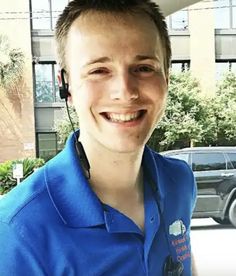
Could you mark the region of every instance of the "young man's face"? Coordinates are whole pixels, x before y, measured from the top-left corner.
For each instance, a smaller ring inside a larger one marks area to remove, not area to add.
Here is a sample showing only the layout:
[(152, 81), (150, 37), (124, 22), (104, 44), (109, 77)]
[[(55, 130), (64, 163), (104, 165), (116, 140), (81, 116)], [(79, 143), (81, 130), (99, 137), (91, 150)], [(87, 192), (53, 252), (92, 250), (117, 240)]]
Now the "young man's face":
[(75, 20), (70, 29), (68, 36), (68, 41), (66, 49), (66, 60), (69, 73), (69, 82), (72, 102), (78, 113), (80, 125), (80, 140), (94, 148), (101, 146), (115, 152), (134, 152), (142, 148), (147, 141), (164, 111), (167, 93), (167, 79), (164, 73), (164, 56), (159, 35), (153, 22), (144, 15), (116, 15), (92, 12), (86, 14)]

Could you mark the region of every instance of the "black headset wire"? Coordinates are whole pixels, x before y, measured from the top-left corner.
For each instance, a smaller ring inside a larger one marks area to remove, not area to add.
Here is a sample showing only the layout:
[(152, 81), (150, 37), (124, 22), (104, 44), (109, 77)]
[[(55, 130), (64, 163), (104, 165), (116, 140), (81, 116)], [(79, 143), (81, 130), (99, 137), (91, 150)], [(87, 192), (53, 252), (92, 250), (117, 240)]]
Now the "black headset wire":
[(72, 129), (75, 142), (77, 142), (76, 131), (75, 133), (74, 123), (72, 121), (70, 114), (68, 103), (68, 98), (65, 99), (67, 114), (69, 119)]
[(61, 80), (62, 84), (59, 88), (60, 95), (61, 99), (65, 99), (66, 107), (67, 112), (70, 123), (72, 128), (75, 145), (76, 151), (78, 155), (82, 168), (87, 179), (90, 179), (90, 165), (88, 160), (84, 149), (82, 144), (78, 139), (76, 135), (76, 130), (75, 132), (74, 124), (70, 115), (68, 103), (68, 96), (70, 95), (69, 91), (69, 87), (68, 83), (65, 82), (64, 74), (66, 74), (66, 71), (63, 69), (62, 68), (60, 73), (61, 75)]
[(76, 134), (73, 122), (70, 115), (68, 103), (68, 99), (67, 97), (65, 98), (66, 108), (67, 112), (70, 123), (72, 128), (73, 134), (73, 135), (75, 142), (76, 151), (81, 162), (82, 167), (84, 172), (87, 179), (90, 179), (90, 165), (85, 152), (82, 144), (78, 139), (76, 135)]
[(170, 241), (167, 234), (168, 229), (165, 221), (162, 209), (160, 203), (160, 199), (158, 187), (157, 183), (154, 181), (149, 172), (146, 166), (144, 166), (144, 171), (150, 185), (155, 198), (160, 216), (160, 218), (163, 223), (164, 230), (164, 234), (166, 239), (169, 253), (170, 254), (166, 259), (163, 270), (164, 270), (164, 276), (181, 276), (183, 275), (184, 267), (182, 262), (180, 261), (174, 261), (174, 255), (172, 250), (171, 249)]

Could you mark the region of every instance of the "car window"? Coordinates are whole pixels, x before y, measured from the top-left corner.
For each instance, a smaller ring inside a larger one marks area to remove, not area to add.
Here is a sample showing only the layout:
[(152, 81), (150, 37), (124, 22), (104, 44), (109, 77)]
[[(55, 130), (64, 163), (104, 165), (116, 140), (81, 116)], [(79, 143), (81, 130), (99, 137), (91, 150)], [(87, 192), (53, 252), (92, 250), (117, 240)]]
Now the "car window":
[(219, 170), (226, 169), (226, 163), (224, 155), (221, 153), (193, 153), (192, 158), (192, 169), (195, 171), (200, 171)]
[(179, 153), (180, 154), (176, 154), (170, 155), (170, 157), (182, 160), (186, 161), (188, 164), (188, 160), (189, 154), (185, 153), (187, 154), (183, 154)]
[(228, 156), (231, 162), (231, 163), (236, 170), (236, 153), (227, 153)]

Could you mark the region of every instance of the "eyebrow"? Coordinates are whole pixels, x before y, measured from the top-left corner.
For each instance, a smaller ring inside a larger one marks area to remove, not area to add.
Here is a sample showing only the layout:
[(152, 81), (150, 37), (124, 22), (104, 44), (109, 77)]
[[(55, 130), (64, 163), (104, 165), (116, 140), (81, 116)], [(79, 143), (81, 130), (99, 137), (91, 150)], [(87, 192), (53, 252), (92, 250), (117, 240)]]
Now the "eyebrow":
[[(99, 63), (101, 63), (110, 62), (112, 59), (108, 57), (104, 56), (105, 57), (96, 58), (91, 60), (84, 65), (87, 66), (94, 64)], [(160, 62), (160, 59), (158, 57), (151, 55), (137, 55), (136, 57), (135, 55), (135, 60), (141, 61), (144, 60), (153, 60), (159, 62)]]
[(111, 61), (111, 59), (107, 57), (99, 57), (101, 58), (96, 58), (91, 60), (84, 65), (86, 66), (91, 65), (97, 63), (103, 63)]
[(157, 56), (149, 55), (138, 55), (134, 58), (139, 61), (145, 60), (149, 60), (147, 59), (152, 60), (159, 62), (160, 62), (160, 60)]

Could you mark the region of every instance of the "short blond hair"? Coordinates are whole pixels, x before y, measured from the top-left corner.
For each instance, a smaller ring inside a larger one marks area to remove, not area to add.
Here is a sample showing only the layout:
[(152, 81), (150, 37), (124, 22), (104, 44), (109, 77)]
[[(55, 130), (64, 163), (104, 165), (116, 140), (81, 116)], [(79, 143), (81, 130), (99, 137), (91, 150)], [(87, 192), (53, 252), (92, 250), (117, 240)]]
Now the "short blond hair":
[(137, 13), (144, 13), (148, 15), (155, 24), (159, 33), (161, 40), (163, 50), (164, 54), (164, 66), (165, 74), (168, 75), (171, 59), (171, 50), (170, 39), (168, 34), (166, 22), (164, 17), (160, 10), (158, 5), (153, 2), (149, 0), (73, 0), (66, 6), (64, 10), (59, 17), (57, 21), (55, 31), (55, 35), (57, 55), (58, 62), (60, 67), (66, 70), (66, 59), (65, 50), (67, 42), (67, 38), (69, 30), (73, 22), (83, 13), (91, 11), (96, 11), (114, 13), (128, 13), (132, 14)]

